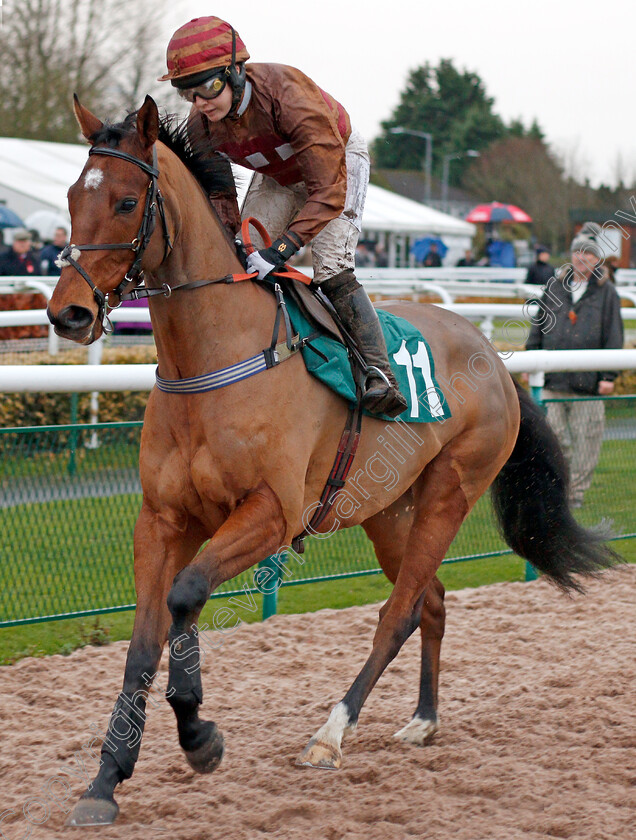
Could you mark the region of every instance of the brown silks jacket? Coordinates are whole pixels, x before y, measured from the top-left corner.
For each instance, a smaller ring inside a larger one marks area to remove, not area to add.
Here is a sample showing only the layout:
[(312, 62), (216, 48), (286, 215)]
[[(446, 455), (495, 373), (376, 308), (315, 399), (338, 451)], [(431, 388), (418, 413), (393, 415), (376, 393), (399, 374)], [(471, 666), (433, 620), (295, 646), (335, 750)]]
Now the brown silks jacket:
[[(233, 162), (271, 177), (284, 186), (303, 182), (309, 198), (288, 229), (306, 244), (330, 221), (338, 217), (344, 208), (347, 183), (345, 148), (351, 132), (349, 116), (339, 103), (296, 68), (278, 64), (246, 64), (246, 75), (251, 87), (249, 103), (240, 117), (211, 123), (193, 107), (190, 116), (193, 136), (198, 135), (198, 125), (214, 148)], [(235, 233), (240, 224), (236, 202), (212, 198), (223, 222)]]

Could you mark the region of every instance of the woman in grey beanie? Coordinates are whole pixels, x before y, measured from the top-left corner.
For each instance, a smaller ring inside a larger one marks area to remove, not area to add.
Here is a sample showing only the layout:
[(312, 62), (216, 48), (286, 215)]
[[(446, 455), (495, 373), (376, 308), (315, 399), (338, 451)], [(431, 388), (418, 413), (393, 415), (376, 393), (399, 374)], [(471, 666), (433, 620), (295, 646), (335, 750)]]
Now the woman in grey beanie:
[[(619, 349), (623, 347), (623, 331), (619, 297), (606, 269), (602, 266), (603, 250), (600, 244), (602, 228), (594, 222), (586, 222), (571, 241), (572, 261), (559, 273), (556, 282), (549, 283), (540, 302), (542, 316), (539, 323), (534, 322), (525, 349)], [(612, 394), (617, 373), (613, 371), (558, 372), (546, 374), (544, 394), (548, 403), (548, 418), (561, 443), (570, 467), (571, 480), (570, 500), (572, 507), (581, 507), (599, 458), (604, 428), (604, 405), (602, 401), (585, 399), (591, 396), (608, 396)], [(549, 399), (566, 399), (568, 402), (550, 402)]]
[(580, 252), (589, 252), (598, 257), (599, 262), (603, 257), (604, 251), (598, 240), (602, 233), (602, 229), (600, 225), (594, 222), (585, 222), (580, 230), (573, 238), (570, 248), (571, 253)]

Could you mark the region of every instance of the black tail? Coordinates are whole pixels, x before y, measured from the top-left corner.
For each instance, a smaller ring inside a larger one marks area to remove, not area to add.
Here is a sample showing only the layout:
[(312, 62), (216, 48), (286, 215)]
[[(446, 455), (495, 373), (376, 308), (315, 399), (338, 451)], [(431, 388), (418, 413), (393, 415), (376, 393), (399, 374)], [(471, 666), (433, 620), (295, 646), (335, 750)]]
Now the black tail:
[(521, 422), (516, 445), (511, 455), (492, 485), (493, 502), (501, 532), (506, 542), (514, 551), (546, 575), (562, 589), (583, 591), (583, 586), (572, 576), (578, 574), (593, 576), (622, 559), (604, 543), (610, 535), (608, 528), (589, 530), (579, 525), (570, 513), (568, 505), (568, 468), (559, 443), (542, 410), (520, 386), (516, 384), (521, 408)]

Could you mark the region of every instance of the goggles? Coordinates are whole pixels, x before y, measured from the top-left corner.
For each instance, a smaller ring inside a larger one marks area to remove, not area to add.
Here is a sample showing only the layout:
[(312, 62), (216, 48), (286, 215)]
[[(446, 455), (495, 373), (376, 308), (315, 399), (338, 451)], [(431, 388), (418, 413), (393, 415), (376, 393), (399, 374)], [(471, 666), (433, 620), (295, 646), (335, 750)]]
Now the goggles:
[(205, 82), (194, 87), (182, 89), (178, 89), (179, 96), (192, 104), (197, 96), (203, 99), (208, 100), (217, 98), (223, 91), (227, 83), (227, 75), (224, 71), (223, 74), (215, 76)]

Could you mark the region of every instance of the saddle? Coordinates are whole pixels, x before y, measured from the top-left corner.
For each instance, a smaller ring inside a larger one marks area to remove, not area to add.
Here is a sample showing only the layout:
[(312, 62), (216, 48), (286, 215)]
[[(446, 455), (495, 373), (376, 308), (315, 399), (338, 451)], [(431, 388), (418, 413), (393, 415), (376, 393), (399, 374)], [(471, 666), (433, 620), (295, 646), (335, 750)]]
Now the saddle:
[(318, 287), (301, 282), (293, 277), (286, 278), (282, 277), (285, 287), (307, 319), (315, 326), (346, 346), (347, 342), (336, 321), (337, 316), (332, 305)]
[[(336, 311), (328, 299), (309, 277), (293, 267), (285, 265), (270, 274), (262, 284), (271, 292), (274, 284), (279, 284), (285, 293), (291, 297), (303, 315), (319, 333), (331, 337), (346, 347), (352, 368), (356, 368), (355, 380), (360, 386), (368, 367), (363, 356), (352, 337), (347, 331), (337, 315)], [(267, 248), (271, 243), (271, 238), (265, 228), (257, 219), (251, 217), (242, 221), (241, 232), (243, 240), (236, 240), (237, 254), (245, 268), (246, 256), (254, 251), (255, 247), (251, 240), (249, 229), (253, 227), (257, 230)]]

